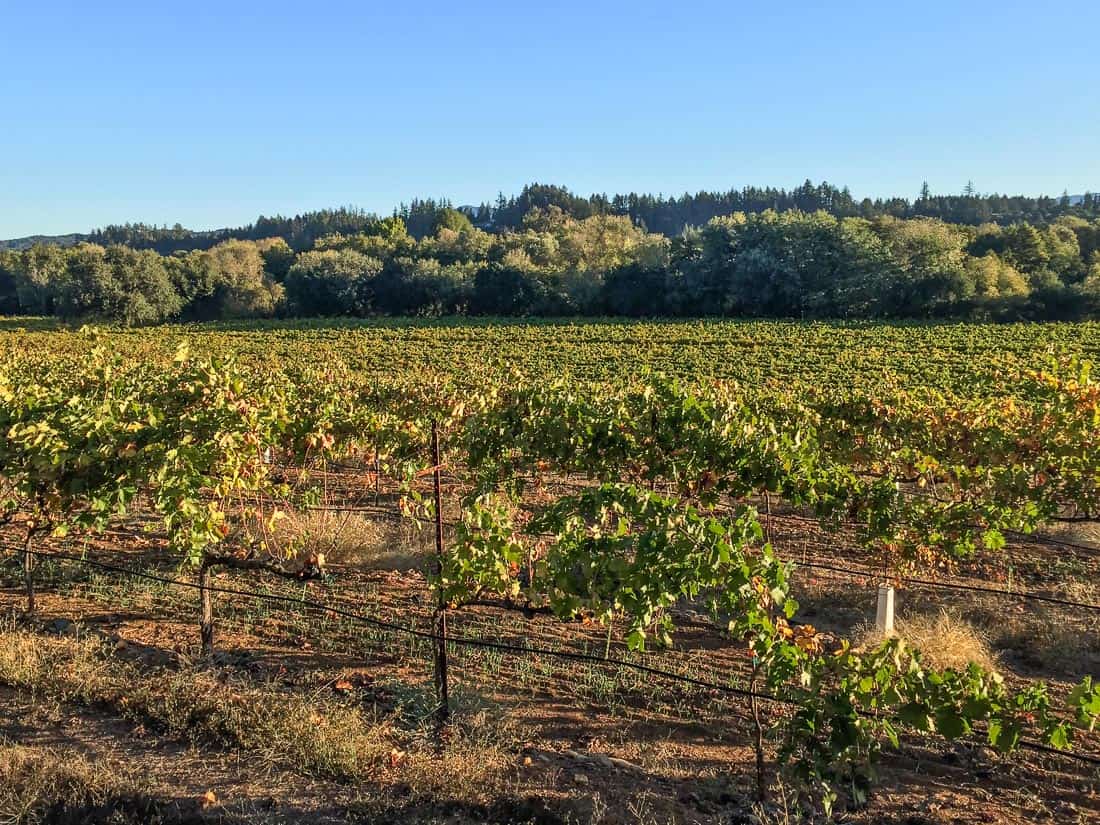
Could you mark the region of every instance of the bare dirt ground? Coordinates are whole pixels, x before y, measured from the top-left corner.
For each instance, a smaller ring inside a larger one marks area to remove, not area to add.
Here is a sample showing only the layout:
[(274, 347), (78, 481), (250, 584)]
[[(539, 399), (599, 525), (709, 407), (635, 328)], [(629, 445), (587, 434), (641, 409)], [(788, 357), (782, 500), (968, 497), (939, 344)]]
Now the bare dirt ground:
[[(4, 643), (44, 654), (29, 682), (20, 676), (18, 656), (0, 675), (0, 776), (27, 792), (15, 800), (0, 796), (0, 822), (304, 822), (775, 823), (801, 821), (776, 780), (768, 806), (754, 806), (751, 736), (746, 705), (722, 692), (667, 681), (616, 666), (456, 646), (451, 661), (454, 731), (443, 758), (434, 753), (430, 643), (342, 617), (220, 593), (216, 599), (218, 657), (211, 667), (198, 651), (196, 592), (66, 563), (40, 565), (38, 611), (26, 617), (15, 556), (6, 556), (0, 598)], [(851, 823), (1100, 823), (1100, 771), (1055, 755), (1029, 753), (1003, 758), (980, 745), (911, 741), (886, 754), (870, 805), (836, 815)], [(1005, 677), (1020, 684), (1043, 677), (1058, 695), (1100, 664), (1100, 614), (994, 595), (923, 587), (901, 590), (898, 612), (914, 621), (943, 613), (973, 628)], [(223, 573), (215, 584), (312, 598), (404, 626), (428, 629), (430, 602), (424, 578), (413, 568), (423, 560), (424, 547), (368, 513), (356, 523), (377, 533), (374, 547), (351, 548), (332, 568), (332, 580), (300, 586)], [(1015, 540), (1002, 557), (943, 572), (943, 580), (972, 581), (1100, 602), (1100, 552)], [(457, 636), (627, 658), (619, 632), (489, 607), (456, 611), (450, 629)], [(796, 575), (800, 619), (849, 638), (873, 620), (874, 594), (870, 582), (807, 567)], [(746, 655), (685, 605), (675, 648), (633, 660), (720, 684), (744, 684)], [(823, 534), (793, 513), (776, 513), (769, 524), (775, 544), (791, 559), (861, 566), (871, 562), (843, 535)], [(54, 547), (177, 577), (155, 539), (125, 529), (81, 544), (57, 542)], [(250, 745), (248, 715), (218, 714), (224, 702), (291, 702), (316, 720), (269, 747)], [(310, 738), (309, 729), (350, 731), (356, 725), (365, 744), (350, 760), (308, 751), (324, 747), (325, 736)], [(79, 782), (55, 783), (50, 772), (68, 763), (86, 765)], [(203, 694), (161, 686), (193, 678)]]

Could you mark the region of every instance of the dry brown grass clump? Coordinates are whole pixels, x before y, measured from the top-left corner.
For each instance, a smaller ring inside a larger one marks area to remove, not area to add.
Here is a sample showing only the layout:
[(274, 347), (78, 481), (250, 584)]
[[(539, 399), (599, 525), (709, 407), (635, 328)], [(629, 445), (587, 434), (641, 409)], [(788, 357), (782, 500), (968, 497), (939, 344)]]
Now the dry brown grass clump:
[[(1084, 676), (1096, 673), (1100, 665), (1100, 640), (1095, 632), (1095, 615), (1089, 612), (1039, 603), (1013, 604), (999, 598), (977, 596), (967, 602), (966, 611), (968, 618), (984, 631), (1004, 666), (1026, 674), (1032, 671), (1078, 680)], [(1060, 596), (1088, 603), (1097, 600), (1097, 585), (1082, 581), (1062, 581), (1056, 592)]]
[(1100, 666), (1100, 642), (1093, 628), (1084, 623), (1067, 621), (1064, 615), (1060, 616), (1051, 612), (1036, 616), (1020, 617), (1009, 616), (998, 622), (990, 622), (996, 629), (994, 638), (998, 648), (1003, 650), (1005, 660), (1018, 662), (1028, 668), (1069, 677), (1075, 681), (1086, 675), (1094, 674)]
[(357, 707), (227, 678), (219, 679), (216, 672), (193, 669), (148, 671), (110, 656), (99, 639), (55, 638), (8, 628), (0, 634), (0, 682), (53, 700), (109, 708), (117, 714), (153, 727), (176, 738), (244, 749), (271, 764), (286, 764), (306, 774), (331, 777), (340, 780), (359, 780), (375, 776), (385, 765), (392, 748), (387, 724), (369, 721)]
[(448, 745), (442, 754), (438, 754), (425, 742), (419, 747), (409, 750), (400, 767), (400, 779), (408, 784), (417, 796), (427, 799), (460, 799), (469, 804), (487, 804), (507, 794), (516, 761), (512, 731), (486, 709), (460, 721), (451, 734)]
[(78, 820), (80, 811), (92, 808), (111, 810), (113, 823), (160, 821), (157, 805), (151, 800), (143, 783), (131, 775), (120, 772), (119, 767), (93, 763), (71, 748), (27, 747), (0, 739), (0, 823), (36, 823), (58, 818), (59, 811), (67, 811), (72, 821)]
[[(956, 614), (947, 610), (942, 610), (936, 614), (930, 615), (920, 614), (897, 620), (894, 635), (900, 638), (911, 648), (920, 652), (921, 662), (936, 669), (965, 669), (972, 661), (987, 670), (995, 671), (1000, 663), (990, 649), (987, 637), (983, 632)], [(883, 641), (883, 635), (875, 628), (864, 630), (859, 643), (864, 646), (871, 646)]]
[(430, 531), (419, 531), (410, 523), (371, 518), (361, 513), (306, 510), (288, 513), (277, 525), (275, 538), (280, 546), (303, 558), (322, 553), (329, 564), (342, 564), (372, 570), (401, 570), (420, 569), (434, 548)]
[[(251, 765), (285, 766), (304, 774), (360, 784), (365, 793), (363, 806), (381, 810), (391, 805), (396, 793), (402, 800), (442, 800), (461, 805), (487, 805), (505, 794), (514, 775), (516, 736), (491, 707), (461, 713), (452, 728), (445, 754), (435, 754), (429, 719), (417, 713), (411, 721), (400, 707), (369, 712), (349, 699), (323, 698), (316, 689), (306, 693), (259, 683), (218, 670), (143, 668), (115, 657), (101, 639), (44, 636), (8, 625), (0, 628), (0, 684), (31, 692), (35, 699), (103, 708), (174, 738), (202, 745), (229, 747), (249, 753)], [(36, 787), (69, 780), (74, 788), (93, 775), (78, 771), (67, 779), (44, 772)], [(422, 687), (409, 687), (409, 695), (426, 708), (432, 700)], [(29, 791), (11, 797), (11, 806), (22, 800), (45, 796)]]

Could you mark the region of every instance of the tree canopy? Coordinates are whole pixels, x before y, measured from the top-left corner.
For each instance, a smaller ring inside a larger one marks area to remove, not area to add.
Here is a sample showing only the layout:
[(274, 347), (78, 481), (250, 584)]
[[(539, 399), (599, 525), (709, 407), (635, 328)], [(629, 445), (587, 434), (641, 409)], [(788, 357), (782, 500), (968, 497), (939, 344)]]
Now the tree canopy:
[[(252, 317), (489, 314), (519, 315), (738, 316), (814, 318), (914, 318), (1069, 319), (1100, 315), (1100, 219), (1067, 213), (1047, 223), (952, 223), (932, 216), (838, 215), (835, 209), (739, 211), (715, 216), (670, 238), (606, 203), (583, 205), (559, 187), (525, 189), (524, 216), (514, 227), (494, 225), (493, 215), (509, 215), (506, 201), (486, 216), (427, 201), (405, 209), (425, 231), (413, 232), (400, 215), (378, 220), (349, 210), (328, 213), (320, 224), (297, 223), (288, 237), (226, 238), (205, 248), (161, 253), (114, 243), (63, 247), (40, 244), (0, 254), (0, 304), (6, 312), (114, 319), (128, 324)], [(322, 225), (334, 231), (314, 234)]]

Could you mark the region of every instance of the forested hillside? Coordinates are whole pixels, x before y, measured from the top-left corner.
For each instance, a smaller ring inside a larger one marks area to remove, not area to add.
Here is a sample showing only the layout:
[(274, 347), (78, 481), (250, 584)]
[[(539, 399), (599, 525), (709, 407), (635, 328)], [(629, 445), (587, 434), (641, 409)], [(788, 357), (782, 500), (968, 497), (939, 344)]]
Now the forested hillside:
[[(469, 213), (477, 224), (517, 228), (530, 208), (557, 206), (578, 219), (598, 214), (626, 215), (652, 232), (675, 236), (690, 226), (700, 226), (712, 218), (737, 212), (756, 213), (772, 210), (824, 211), (836, 217), (933, 217), (952, 223), (968, 224), (1028, 222), (1043, 225), (1063, 215), (1100, 218), (1100, 197), (1087, 192), (1084, 196), (1036, 197), (978, 194), (969, 182), (959, 195), (935, 195), (926, 183), (915, 200), (902, 197), (856, 199), (847, 187), (839, 188), (824, 182), (816, 185), (808, 180), (795, 189), (748, 187), (721, 192), (710, 191), (672, 196), (631, 193), (627, 195), (578, 197), (562, 187), (535, 184), (525, 187), (519, 196), (507, 199), (502, 196), (493, 204), (484, 204)], [(406, 220), (438, 205), (428, 200), (403, 209)]]
[[(535, 183), (525, 186), (519, 195), (507, 198), (502, 194), (492, 203), (456, 207), (449, 199), (415, 199), (394, 209), (394, 216), (402, 218), (410, 234), (417, 238), (433, 233), (439, 210), (454, 208), (462, 212), (479, 228), (498, 231), (522, 228), (525, 216), (534, 208), (558, 207), (567, 215), (580, 219), (598, 215), (624, 215), (648, 231), (675, 237), (689, 227), (703, 225), (712, 218), (740, 212), (789, 211), (824, 211), (836, 217), (933, 217), (947, 222), (971, 225), (1025, 222), (1043, 226), (1064, 215), (1092, 219), (1100, 217), (1100, 195), (1090, 194), (1037, 197), (977, 194), (969, 183), (959, 195), (934, 195), (926, 183), (916, 199), (897, 197), (857, 200), (846, 187), (840, 189), (826, 182), (815, 184), (808, 180), (794, 189), (755, 187), (669, 196), (633, 193), (610, 196), (602, 194), (579, 197), (565, 187)], [(241, 227), (196, 231), (177, 224), (171, 227), (139, 223), (112, 225), (87, 233), (0, 240), (0, 248), (21, 250), (38, 243), (69, 245), (83, 241), (106, 245), (116, 243), (166, 253), (209, 248), (228, 239), (255, 240), (281, 236), (296, 252), (310, 248), (316, 239), (332, 233), (353, 233), (367, 230), (377, 216), (354, 208), (347, 207), (302, 213), (293, 217), (260, 215), (254, 223)]]
[(454, 208), (444, 201), (419, 200), (387, 218), (348, 208), (258, 220), (248, 227), (203, 232), (138, 225), (106, 227), (67, 245), (37, 242), (24, 249), (0, 250), (0, 312), (116, 320), (128, 323), (284, 316), (456, 315), (573, 315), (888, 318), (1070, 319), (1097, 317), (1100, 306), (1100, 198), (1057, 199), (966, 195), (939, 198), (925, 190), (917, 200), (855, 201), (846, 190), (808, 183), (794, 190), (749, 189), (668, 199), (649, 196), (579, 197), (560, 187), (533, 185), (491, 206)]

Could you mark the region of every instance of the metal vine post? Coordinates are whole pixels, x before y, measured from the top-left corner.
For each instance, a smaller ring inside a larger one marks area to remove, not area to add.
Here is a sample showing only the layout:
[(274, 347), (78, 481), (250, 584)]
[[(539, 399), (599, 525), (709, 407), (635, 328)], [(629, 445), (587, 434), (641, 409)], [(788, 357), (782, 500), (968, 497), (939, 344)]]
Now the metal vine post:
[(435, 640), (434, 673), (438, 704), (436, 714), (437, 731), (439, 738), (439, 747), (442, 748), (444, 731), (450, 719), (447, 647), (447, 607), (442, 582), (444, 549), (439, 434), (438, 421), (432, 420), (431, 444), (433, 468), (433, 485), (435, 516), (436, 573), (439, 580), (438, 589), (438, 597), (433, 624)]

